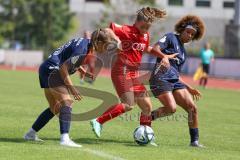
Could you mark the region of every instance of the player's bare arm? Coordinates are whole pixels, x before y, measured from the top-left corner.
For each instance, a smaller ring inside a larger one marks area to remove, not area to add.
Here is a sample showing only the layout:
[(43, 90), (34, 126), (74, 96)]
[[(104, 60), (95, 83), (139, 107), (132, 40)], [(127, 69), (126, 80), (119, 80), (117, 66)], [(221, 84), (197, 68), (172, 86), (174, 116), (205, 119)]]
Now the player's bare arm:
[(77, 89), (74, 87), (69, 74), (68, 71), (68, 66), (67, 62), (68, 61), (64, 62), (62, 66), (61, 65), (59, 72), (60, 70), (60, 74), (62, 78), (63, 79), (65, 84), (68, 88), (70, 92), (74, 97), (74, 99), (79, 101), (80, 99), (81, 101), (82, 97)]

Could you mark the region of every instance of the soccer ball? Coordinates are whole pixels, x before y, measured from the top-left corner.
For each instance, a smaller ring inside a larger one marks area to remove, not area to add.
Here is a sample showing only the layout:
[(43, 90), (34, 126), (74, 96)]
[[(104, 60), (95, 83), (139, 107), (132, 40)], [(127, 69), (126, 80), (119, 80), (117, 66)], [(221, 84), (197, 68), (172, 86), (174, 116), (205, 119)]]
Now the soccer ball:
[(154, 140), (154, 132), (152, 128), (148, 126), (145, 126), (141, 125), (135, 129), (133, 133), (133, 136), (136, 143), (140, 145), (146, 145)]

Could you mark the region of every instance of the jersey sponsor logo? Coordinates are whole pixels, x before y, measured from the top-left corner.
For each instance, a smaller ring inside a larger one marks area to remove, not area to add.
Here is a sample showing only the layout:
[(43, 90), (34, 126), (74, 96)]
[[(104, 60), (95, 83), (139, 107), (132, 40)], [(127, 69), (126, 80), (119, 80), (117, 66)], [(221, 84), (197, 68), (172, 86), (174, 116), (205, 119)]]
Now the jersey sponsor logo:
[(162, 43), (166, 42), (166, 36), (163, 37), (158, 41)]
[(144, 51), (146, 47), (146, 44), (142, 43), (136, 43), (138, 42), (134, 43), (131, 41), (127, 40), (123, 40), (122, 43), (122, 47), (123, 51), (127, 51), (132, 49), (135, 50), (140, 51)]
[(133, 50), (141, 51), (145, 51), (144, 50), (146, 46), (146, 44), (142, 43), (133, 43), (132, 46)]

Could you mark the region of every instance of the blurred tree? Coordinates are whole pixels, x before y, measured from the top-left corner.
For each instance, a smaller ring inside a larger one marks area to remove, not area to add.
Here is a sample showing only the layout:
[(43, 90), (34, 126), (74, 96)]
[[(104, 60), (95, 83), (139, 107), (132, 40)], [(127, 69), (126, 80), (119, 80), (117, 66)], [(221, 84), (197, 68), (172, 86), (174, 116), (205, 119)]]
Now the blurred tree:
[(45, 51), (49, 51), (58, 46), (65, 39), (69, 32), (73, 29), (75, 25), (74, 20), (74, 14), (70, 12), (69, 7), (67, 0), (36, 0), (32, 1), (22, 0), (0, 0), (0, 5), (2, 9), (0, 12), (0, 41), (7, 40), (13, 42), (17, 40), (18, 41), (23, 44), (25, 48), (34, 49), (44, 49)]

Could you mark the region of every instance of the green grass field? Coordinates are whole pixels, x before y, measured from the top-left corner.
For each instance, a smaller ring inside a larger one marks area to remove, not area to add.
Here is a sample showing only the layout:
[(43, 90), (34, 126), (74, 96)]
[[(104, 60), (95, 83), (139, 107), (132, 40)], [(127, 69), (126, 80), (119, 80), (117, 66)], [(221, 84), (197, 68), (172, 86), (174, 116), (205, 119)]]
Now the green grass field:
[[(37, 73), (30, 72), (10, 71), (0, 71), (0, 159), (6, 160), (9, 159), (14, 160), (41, 159), (61, 159), (66, 160), (71, 159), (84, 159), (88, 160), (99, 159), (123, 159), (150, 160), (154, 159), (165, 160), (235, 160), (240, 159), (240, 92), (235, 91), (211, 89), (201, 90), (204, 96), (198, 103), (200, 124), (200, 141), (208, 148), (202, 149), (188, 147), (189, 141), (188, 129), (186, 119), (186, 115), (182, 109), (178, 108), (174, 117), (170, 117), (158, 120), (153, 123), (153, 128), (155, 132), (156, 142), (160, 145), (157, 147), (150, 146), (142, 147), (137, 145), (133, 142), (132, 133), (139, 123), (137, 119), (139, 110), (137, 107), (126, 115), (118, 118), (104, 125), (101, 139), (97, 139), (92, 132), (88, 121), (84, 122), (73, 122), (71, 128), (71, 137), (77, 142), (83, 145), (83, 148), (76, 149), (72, 148), (64, 148), (59, 145), (59, 130), (58, 119), (54, 118), (49, 124), (39, 132), (39, 137), (45, 140), (43, 143), (25, 142), (22, 138), (24, 134), (29, 128), (40, 112), (47, 107), (47, 103), (39, 86), (38, 77)], [(74, 104), (74, 113), (80, 113), (91, 109), (102, 102), (85, 96), (83, 101)], [(115, 92), (112, 86), (110, 79), (104, 78), (99, 78), (93, 86), (86, 84), (84, 86), (108, 91), (113, 93)], [(153, 97), (152, 101), (155, 107), (161, 106)], [(73, 77), (75, 83), (79, 83), (77, 77)]]

